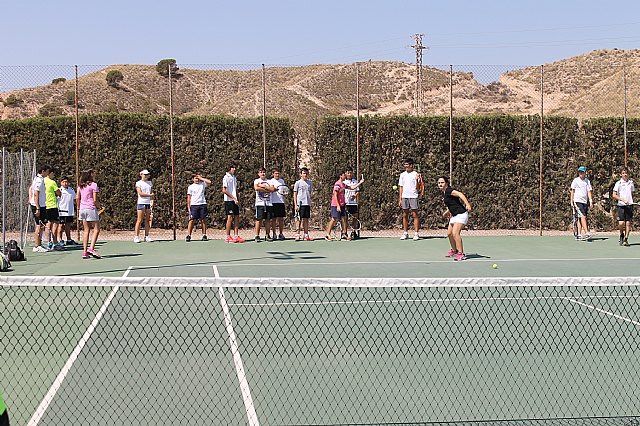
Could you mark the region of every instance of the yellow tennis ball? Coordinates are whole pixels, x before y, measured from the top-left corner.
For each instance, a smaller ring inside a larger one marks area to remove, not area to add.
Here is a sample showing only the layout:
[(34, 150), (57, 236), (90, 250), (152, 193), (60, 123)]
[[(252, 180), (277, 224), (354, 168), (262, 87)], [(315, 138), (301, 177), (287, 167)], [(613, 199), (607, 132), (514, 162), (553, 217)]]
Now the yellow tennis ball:
[(392, 189), (395, 190), (399, 189), (398, 188), (398, 186), (397, 185), (393, 185)]
[(493, 269), (497, 269), (498, 267), (498, 265), (494, 263), (492, 266)]

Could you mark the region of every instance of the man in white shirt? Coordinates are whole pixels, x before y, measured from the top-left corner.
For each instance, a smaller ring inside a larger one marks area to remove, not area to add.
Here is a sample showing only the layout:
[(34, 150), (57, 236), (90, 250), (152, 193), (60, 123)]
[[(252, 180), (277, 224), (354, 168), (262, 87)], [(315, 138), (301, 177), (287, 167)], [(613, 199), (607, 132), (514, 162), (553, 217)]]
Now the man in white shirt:
[(255, 226), (255, 242), (260, 242), (260, 229), (263, 221), (264, 222), (266, 234), (265, 239), (267, 241), (273, 241), (270, 235), (271, 218), (272, 214), (271, 193), (275, 192), (275, 189), (266, 178), (266, 169), (261, 167), (258, 171), (258, 178), (254, 180), (254, 189), (256, 193), (255, 206), (255, 217), (256, 221)]
[(187, 190), (187, 205), (189, 212), (188, 234), (186, 237), (186, 242), (190, 242), (194, 225), (198, 220), (201, 222), (202, 230), (202, 240), (207, 242), (208, 238), (206, 232), (207, 228), (206, 219), (208, 219), (208, 212), (205, 191), (206, 187), (211, 184), (210, 180), (203, 177), (199, 174), (194, 174), (192, 177), (192, 183)]
[(571, 184), (571, 188), (570, 199), (572, 208), (575, 210), (580, 219), (578, 225), (578, 236), (576, 236), (576, 240), (589, 240), (591, 237), (587, 219), (588, 209), (593, 207), (592, 187), (590, 182), (586, 175), (586, 167), (581, 165), (578, 169), (578, 177), (574, 178)]
[(419, 240), (420, 221), (419, 214), (419, 195), (424, 194), (424, 187), (421, 175), (414, 170), (414, 164), (412, 159), (405, 159), (403, 165), (405, 170), (401, 173), (398, 184), (399, 190), (399, 206), (403, 211), (403, 233), (401, 237), (402, 241), (408, 239), (408, 231), (409, 211), (412, 214), (414, 226), (414, 235), (413, 240)]
[(59, 228), (59, 241), (64, 241), (63, 235), (66, 234), (66, 245), (68, 246), (77, 244), (71, 237), (71, 225), (75, 220), (75, 210), (76, 193), (70, 185), (68, 177), (64, 176), (60, 182), (60, 191), (61, 193), (58, 201), (59, 211), (59, 222), (61, 226)]
[[(246, 241), (241, 237), (239, 235), (239, 202), (237, 196), (237, 185), (236, 172), (237, 168), (235, 164), (232, 163), (227, 166), (227, 171), (222, 181), (222, 192), (224, 195), (224, 209), (227, 215), (226, 228), (226, 235), (225, 242), (230, 243), (240, 243)], [(234, 230), (234, 237), (231, 236), (231, 228), (233, 224)]]
[[(272, 179), (268, 181), (270, 185), (274, 187), (275, 191), (271, 193), (272, 215), (273, 240), (279, 239), (280, 240), (285, 240), (284, 233), (284, 219), (286, 216), (285, 202), (284, 198), (285, 192), (283, 189), (288, 189), (285, 184), (285, 181), (281, 178), (279, 169), (273, 167), (272, 172)], [(276, 235), (276, 229), (277, 227), (280, 235)]]
[(32, 184), (29, 190), (29, 200), (33, 216), (36, 224), (35, 231), (35, 244), (33, 248), (33, 252), (48, 252), (47, 248), (42, 246), (42, 233), (45, 228), (47, 220), (46, 207), (46, 194), (44, 180), (49, 174), (51, 167), (47, 165), (41, 165), (38, 170), (38, 173), (32, 182)]
[(618, 223), (620, 235), (619, 240), (619, 245), (629, 246), (628, 238), (630, 233), (631, 225), (633, 218), (633, 193), (635, 190), (633, 180), (629, 179), (627, 168), (623, 167), (620, 172), (621, 178), (615, 185), (613, 189), (613, 197), (617, 202), (617, 207)]
[(135, 233), (134, 242), (140, 244), (141, 240), (139, 236), (142, 224), (144, 221), (144, 242), (153, 242), (149, 234), (151, 214), (152, 200), (154, 196), (152, 189), (152, 183), (150, 180), (150, 173), (146, 168), (139, 173), (141, 178), (141, 179), (136, 182), (135, 186), (138, 197), (137, 198), (137, 218), (135, 226)]

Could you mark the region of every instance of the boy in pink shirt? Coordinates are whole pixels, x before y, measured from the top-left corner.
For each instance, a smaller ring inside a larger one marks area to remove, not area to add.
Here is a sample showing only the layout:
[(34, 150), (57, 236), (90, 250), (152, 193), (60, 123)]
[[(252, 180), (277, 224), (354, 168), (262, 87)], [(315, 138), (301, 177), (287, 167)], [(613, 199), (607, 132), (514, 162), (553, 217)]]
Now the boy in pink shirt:
[(327, 227), (325, 239), (328, 241), (333, 241), (334, 239), (331, 233), (337, 221), (340, 221), (342, 225), (341, 234), (341, 239), (345, 238), (348, 242), (350, 239), (346, 232), (347, 227), (345, 192), (346, 186), (344, 182), (346, 175), (344, 171), (341, 171), (337, 181), (334, 184), (332, 193), (331, 208), (331, 219)]

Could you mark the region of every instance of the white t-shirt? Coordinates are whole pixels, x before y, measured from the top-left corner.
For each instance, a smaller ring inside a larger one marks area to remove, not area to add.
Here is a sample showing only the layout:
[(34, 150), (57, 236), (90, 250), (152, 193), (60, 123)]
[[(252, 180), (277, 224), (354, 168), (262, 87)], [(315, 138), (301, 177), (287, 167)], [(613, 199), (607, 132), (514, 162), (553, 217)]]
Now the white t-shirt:
[(274, 204), (285, 203), (284, 196), (277, 191), (278, 187), (285, 185), (285, 183), (283, 179), (282, 178), (278, 179), (273, 178), (268, 181), (270, 185), (277, 189), (275, 192), (271, 193), (271, 203)]
[(580, 177), (576, 177), (572, 182), (571, 189), (574, 190), (574, 202), (588, 204), (589, 200), (588, 195), (588, 191), (592, 191), (592, 187), (588, 178), (580, 179)]
[(61, 195), (58, 200), (59, 217), (60, 216), (70, 217), (75, 216), (75, 205), (76, 193), (72, 187), (65, 188), (60, 186)]
[(354, 177), (350, 180), (345, 180), (344, 182), (347, 187), (345, 190), (345, 199), (346, 205), (358, 205), (357, 198), (357, 194), (360, 189), (359, 187), (354, 190), (349, 189), (348, 187), (353, 187), (359, 183)]
[(46, 194), (44, 182), (44, 178), (39, 174), (33, 180), (31, 188), (32, 194), (30, 198), (30, 204), (36, 207), (36, 202), (34, 199), (35, 191), (39, 191), (39, 200), (38, 207), (46, 207)]
[[(272, 206), (271, 199), (271, 194), (273, 193), (268, 192), (264, 192), (256, 190), (256, 195), (255, 206)], [(258, 178), (254, 180), (254, 186), (264, 184), (270, 185), (269, 180)]]
[[(633, 181), (630, 179), (625, 182), (623, 179), (620, 179), (615, 185), (613, 189), (617, 193), (619, 197), (628, 201), (631, 203), (633, 202), (632, 194), (635, 190)], [(622, 201), (618, 201), (616, 205), (622, 206), (626, 205)]]
[[(135, 185), (136, 188), (140, 188), (141, 192), (147, 194), (151, 194), (152, 182), (148, 180), (146, 181), (142, 180), (137, 181)], [(143, 197), (139, 195), (138, 196), (137, 204), (139, 204), (150, 205), (151, 201), (151, 197)]]
[(418, 174), (415, 170), (409, 173), (405, 171), (401, 173), (398, 184), (398, 186), (402, 187), (402, 198), (418, 198), (419, 194), (418, 193), (417, 186)]
[(298, 204), (305, 206), (310, 206), (311, 202), (312, 180), (297, 180), (294, 185), (294, 190), (297, 194), (297, 200)]
[(191, 196), (190, 205), (203, 205), (207, 204), (205, 196), (205, 189), (207, 186), (206, 182), (202, 181), (198, 183), (193, 183), (188, 187), (187, 194)]
[[(237, 198), (236, 188), (237, 186), (237, 181), (236, 176), (231, 174), (227, 172), (223, 178), (222, 183), (223, 188), (226, 188), (227, 191), (235, 197)], [(224, 201), (235, 201), (226, 194), (224, 194)]]

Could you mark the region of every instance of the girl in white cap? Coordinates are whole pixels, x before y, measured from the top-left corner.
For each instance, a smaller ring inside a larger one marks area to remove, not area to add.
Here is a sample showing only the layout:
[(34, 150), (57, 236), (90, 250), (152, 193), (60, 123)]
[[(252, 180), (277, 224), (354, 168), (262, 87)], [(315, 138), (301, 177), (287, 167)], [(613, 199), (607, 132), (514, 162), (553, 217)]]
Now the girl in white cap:
[(593, 207), (592, 185), (586, 175), (586, 167), (581, 165), (578, 169), (578, 176), (572, 182), (570, 196), (571, 205), (580, 219), (579, 221), (578, 234), (575, 240), (589, 240), (591, 237), (587, 219), (588, 209)]
[(153, 241), (149, 235), (150, 228), (151, 206), (154, 195), (152, 191), (152, 183), (149, 179), (150, 177), (150, 173), (146, 168), (140, 172), (141, 179), (135, 183), (135, 187), (138, 195), (137, 204), (137, 220), (135, 226), (135, 233), (134, 242), (137, 243), (141, 242), (139, 235), (141, 226), (144, 220), (144, 241), (149, 243)]

